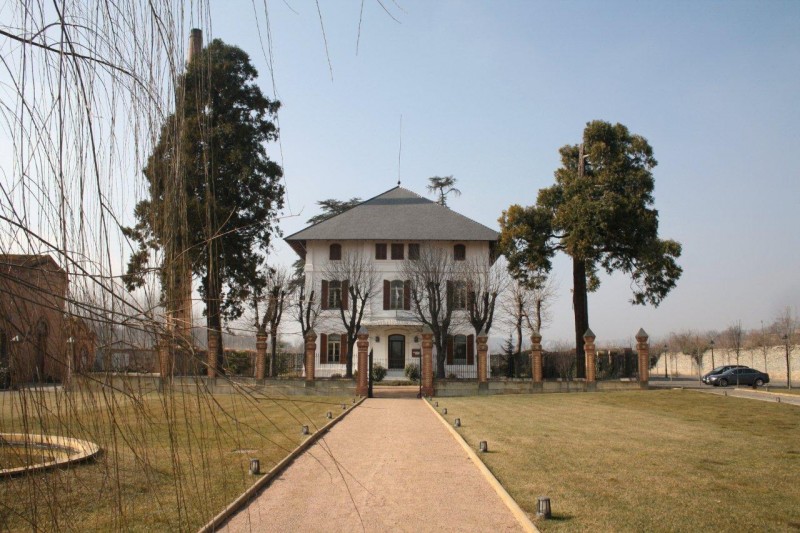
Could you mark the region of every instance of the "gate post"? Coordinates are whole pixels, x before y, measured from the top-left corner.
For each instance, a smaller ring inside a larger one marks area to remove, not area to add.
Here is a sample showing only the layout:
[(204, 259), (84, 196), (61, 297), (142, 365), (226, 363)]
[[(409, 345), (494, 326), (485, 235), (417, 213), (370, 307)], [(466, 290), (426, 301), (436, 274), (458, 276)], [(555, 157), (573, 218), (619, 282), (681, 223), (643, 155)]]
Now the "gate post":
[(586, 379), (587, 390), (596, 390), (596, 359), (595, 334), (588, 328), (584, 335), (585, 349)]
[(541, 389), (543, 380), (543, 371), (542, 348), (541, 344), (542, 336), (538, 331), (534, 331), (531, 335), (531, 340), (532, 344), (531, 349), (531, 373), (534, 389)]
[(640, 387), (643, 388), (648, 388), (649, 378), (649, 345), (648, 341), (649, 337), (642, 327), (636, 334), (638, 358), (638, 372)]
[(428, 326), (423, 328), (422, 337), (422, 360), (421, 369), (422, 395), (431, 397), (434, 393), (433, 380), (432, 348), (433, 346), (433, 333)]
[(479, 390), (488, 390), (487, 355), (488, 357), (488, 336), (483, 328), (477, 336), (478, 360), (478, 376)]
[(357, 366), (358, 374), (356, 390), (356, 395), (361, 396), (368, 396), (368, 379), (369, 375), (368, 362), (368, 355), (367, 351), (369, 343), (369, 337), (368, 330), (363, 326), (357, 331), (357, 341), (358, 355)]
[(313, 330), (306, 335), (305, 342), (305, 379), (307, 387), (314, 386), (315, 374), (315, 363), (316, 343), (317, 335)]
[(256, 367), (255, 378), (262, 381), (265, 377), (267, 344), (267, 333), (259, 330), (256, 336)]

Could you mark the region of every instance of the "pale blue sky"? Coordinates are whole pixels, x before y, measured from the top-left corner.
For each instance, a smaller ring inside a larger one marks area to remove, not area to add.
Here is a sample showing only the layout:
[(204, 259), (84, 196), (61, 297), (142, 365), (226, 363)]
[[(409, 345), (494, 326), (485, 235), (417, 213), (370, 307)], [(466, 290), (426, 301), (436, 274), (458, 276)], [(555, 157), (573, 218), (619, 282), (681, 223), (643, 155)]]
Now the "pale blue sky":
[[(308, 1), (269, 2), (277, 94), (283, 104), (280, 120), (289, 209), (282, 227), (286, 236), (302, 228), (321, 198), (371, 197), (396, 185), (401, 114), (403, 123), (401, 171), (402, 185), (424, 195), (428, 176), (454, 174), (464, 195), (451, 201), (452, 208), (495, 229), (500, 212), (513, 203), (532, 204), (539, 188), (552, 184), (560, 145), (579, 142), (585, 122), (596, 119), (622, 123), (649, 140), (657, 157), (655, 198), (660, 214), (662, 236), (682, 241), (684, 274), (676, 289), (658, 309), (631, 306), (628, 280), (620, 275), (606, 280), (598, 293), (590, 295), (590, 323), (598, 338), (627, 340), (642, 326), (655, 337), (683, 328), (724, 328), (740, 318), (746, 328), (770, 321), (785, 305), (800, 306), (800, 183), (794, 157), (798, 153), (800, 112), (800, 2), (483, 2), (382, 0), (400, 23), (393, 21), (375, 0), (365, 0), (358, 56), (356, 52), (360, 1), (320, 1), (333, 74), (331, 79), (315, 3)], [(272, 82), (255, 23), (257, 17), (266, 43), (264, 12), (254, 15), (251, 1), (212, 2), (212, 34), (251, 53), (265, 92), (272, 94)], [(570, 264), (562, 258), (555, 267), (560, 288), (547, 338), (571, 338)], [(295, 256), (282, 241), (276, 245), (276, 261), (290, 263)]]

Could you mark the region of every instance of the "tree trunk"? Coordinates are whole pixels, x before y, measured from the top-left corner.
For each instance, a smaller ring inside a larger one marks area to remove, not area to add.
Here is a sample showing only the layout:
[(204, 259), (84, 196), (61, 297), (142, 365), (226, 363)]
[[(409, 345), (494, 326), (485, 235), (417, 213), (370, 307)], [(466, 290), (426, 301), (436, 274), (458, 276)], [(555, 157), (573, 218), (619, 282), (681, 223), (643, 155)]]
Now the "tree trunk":
[(277, 341), (277, 330), (272, 330), (270, 336), (271, 346), (269, 366), (269, 377), (276, 377), (277, 373), (276, 355)]
[(348, 347), (347, 345), (348, 353), (347, 357), (346, 366), (345, 377), (349, 379), (353, 377), (353, 363), (354, 355), (353, 353), (356, 347), (357, 336), (355, 335), (352, 336), (348, 334)]
[(446, 376), (445, 369), (446, 351), (447, 347), (446, 346), (447, 343), (446, 336), (439, 341), (435, 343), (437, 352), (436, 357), (436, 379), (444, 379)]
[[(221, 297), (221, 290), (218, 258), (209, 252), (206, 298), (206, 303), (207, 325), (208, 329), (207, 336), (216, 336), (217, 340), (217, 351), (216, 355), (217, 367), (217, 371), (221, 373), (223, 361), (223, 346), (220, 303)], [(214, 251), (215, 246), (210, 245), (210, 252)]]
[(576, 378), (585, 378), (585, 360), (584, 341), (583, 336), (589, 328), (588, 308), (586, 274), (586, 268), (585, 261), (573, 257), (573, 303), (575, 322), (576, 348)]

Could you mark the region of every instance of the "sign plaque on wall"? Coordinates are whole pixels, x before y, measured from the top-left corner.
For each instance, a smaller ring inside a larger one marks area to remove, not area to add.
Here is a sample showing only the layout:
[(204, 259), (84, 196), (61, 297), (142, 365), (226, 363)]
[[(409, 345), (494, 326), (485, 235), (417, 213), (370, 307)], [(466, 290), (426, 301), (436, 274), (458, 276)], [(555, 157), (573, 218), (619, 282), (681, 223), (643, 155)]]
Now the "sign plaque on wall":
[(413, 348), (415, 349), (412, 349), (412, 357), (421, 357), (421, 349), (417, 348)]

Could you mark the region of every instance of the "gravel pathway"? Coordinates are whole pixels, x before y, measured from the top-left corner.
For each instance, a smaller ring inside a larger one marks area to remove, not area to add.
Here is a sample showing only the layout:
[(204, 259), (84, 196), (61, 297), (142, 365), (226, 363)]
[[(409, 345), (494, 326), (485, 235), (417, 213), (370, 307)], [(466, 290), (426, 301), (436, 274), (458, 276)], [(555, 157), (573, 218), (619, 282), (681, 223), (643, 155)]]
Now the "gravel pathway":
[(522, 531), (521, 527), (499, 497), (437, 417), (421, 400), (398, 398), (368, 399), (290, 466), (245, 508), (232, 518), (221, 530), (229, 532), (254, 531), (352, 532), (418, 531)]

